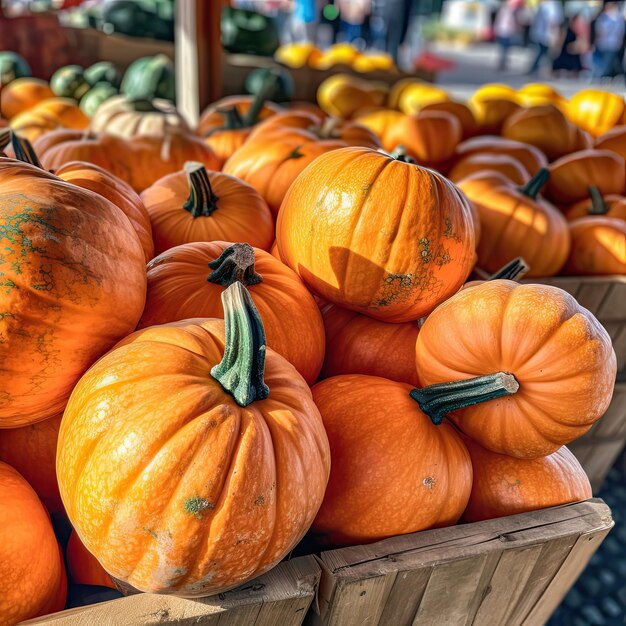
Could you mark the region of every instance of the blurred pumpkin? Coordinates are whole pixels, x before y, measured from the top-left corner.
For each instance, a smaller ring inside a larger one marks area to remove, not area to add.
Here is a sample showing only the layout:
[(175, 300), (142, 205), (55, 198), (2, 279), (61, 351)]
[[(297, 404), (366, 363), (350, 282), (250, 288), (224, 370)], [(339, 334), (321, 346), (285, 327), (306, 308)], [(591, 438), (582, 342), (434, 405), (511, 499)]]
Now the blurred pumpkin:
[(603, 196), (599, 188), (594, 186), (589, 186), (589, 195), (584, 199), (564, 209), (565, 216), (568, 221), (592, 215), (602, 216), (626, 220), (626, 197), (619, 195), (611, 194)]
[(445, 112), (451, 114), (457, 118), (461, 124), (462, 134), (462, 139), (465, 140), (478, 134), (478, 124), (471, 110), (466, 104), (451, 100), (435, 102), (426, 105), (421, 108), (421, 113), (430, 112)]
[(575, 124), (596, 138), (621, 123), (626, 110), (626, 105), (622, 96), (605, 90), (597, 89), (583, 89), (570, 98), (564, 109), (565, 114)]
[(602, 150), (609, 150), (626, 159), (626, 125), (621, 125), (617, 126), (598, 137), (595, 141), (595, 148)]
[(363, 73), (373, 72), (377, 71), (394, 72), (396, 69), (395, 63), (393, 57), (388, 53), (380, 51), (371, 51), (364, 53), (358, 53), (352, 62), (352, 67), (356, 72)]
[(10, 126), (14, 131), (32, 141), (49, 131), (64, 128), (83, 130), (89, 126), (89, 118), (84, 114), (73, 100), (62, 98), (50, 98), (13, 117), (10, 122)]
[(444, 89), (416, 78), (406, 78), (398, 81), (392, 86), (387, 100), (387, 104), (390, 108), (399, 110), (407, 114), (414, 114), (428, 104), (450, 100), (450, 96)]
[(576, 219), (570, 222), (571, 243), (571, 249), (569, 257), (563, 271), (570, 275), (626, 275), (626, 222), (622, 219), (600, 216), (593, 216)]
[(477, 122), (481, 134), (485, 135), (500, 134), (506, 121), (521, 109), (520, 105), (516, 102), (508, 99), (500, 98), (492, 98), (479, 100), (469, 99), (468, 104)]
[(313, 64), (318, 61), (322, 54), (321, 50), (312, 43), (308, 42), (293, 42), (279, 47), (274, 54), (274, 58), (277, 62), (287, 66), (293, 69), (301, 68), (307, 66), (310, 59)]
[(344, 65), (351, 66), (359, 54), (358, 49), (349, 43), (342, 42), (331, 45), (327, 50), (321, 52), (321, 54), (312, 56), (307, 59), (309, 66), (315, 69), (322, 70), (326, 70), (338, 65)]
[(32, 108), (46, 99), (55, 97), (54, 93), (47, 82), (36, 78), (24, 77), (18, 78), (3, 86), (0, 92), (0, 116), (10, 120), (19, 114)]
[(197, 133), (202, 136), (206, 136), (217, 130), (224, 128), (227, 122), (228, 111), (236, 109), (238, 114), (244, 119), (248, 115), (248, 120), (252, 123), (265, 119), (283, 110), (279, 105), (267, 101), (263, 102), (258, 112), (248, 113), (254, 103), (259, 101), (254, 96), (246, 95), (240, 96), (230, 96), (223, 98), (212, 104), (202, 113), (197, 130)]
[(349, 119), (362, 108), (373, 106), (382, 106), (387, 96), (387, 88), (385, 84), (366, 80), (346, 74), (334, 74), (323, 81), (319, 86), (317, 92), (317, 101), (320, 107), (325, 113), (344, 119)]
[(531, 176), (521, 162), (512, 156), (505, 154), (499, 154), (494, 152), (488, 153), (477, 152), (464, 157), (457, 161), (450, 171), (448, 176), (453, 182), (457, 182), (473, 174), (488, 170), (498, 172), (502, 174), (513, 183), (517, 185), (523, 185), (529, 182)]
[(518, 103), (525, 107), (531, 107), (552, 104), (561, 109), (566, 105), (567, 101), (559, 91), (552, 85), (545, 83), (528, 83), (516, 91), (516, 99)]

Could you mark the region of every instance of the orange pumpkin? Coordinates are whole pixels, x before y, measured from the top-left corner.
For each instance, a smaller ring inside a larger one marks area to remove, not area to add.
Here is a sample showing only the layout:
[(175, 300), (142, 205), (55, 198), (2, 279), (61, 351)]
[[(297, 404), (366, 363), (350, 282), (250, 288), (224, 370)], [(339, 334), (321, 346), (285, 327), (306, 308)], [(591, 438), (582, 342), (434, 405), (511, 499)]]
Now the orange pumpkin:
[(457, 101), (449, 100), (430, 103), (421, 108), (420, 113), (435, 112), (443, 112), (451, 114), (458, 119), (461, 126), (463, 140), (476, 136), (479, 131), (478, 124), (472, 110), (465, 104)]
[(117, 589), (111, 578), (96, 559), (84, 546), (80, 540), (76, 532), (72, 531), (68, 543), (66, 552), (68, 572), (70, 579), (74, 584), (81, 585), (92, 585), (112, 588)]
[(46, 99), (55, 97), (54, 93), (47, 82), (36, 78), (19, 78), (4, 86), (0, 92), (0, 116), (9, 120), (21, 113), (33, 107)]
[(415, 369), (414, 347), (419, 329), (417, 322), (409, 322), (394, 324), (379, 321), (327, 302), (321, 309), (326, 337), (326, 352), (321, 377), (325, 378), (345, 374), (361, 374), (384, 377), (395, 381), (418, 385)]
[(434, 426), (409, 395), (410, 385), (372, 376), (344, 375), (325, 380), (312, 387), (313, 397), (320, 411), (329, 440), (332, 460), (330, 477), (324, 500), (311, 529), (321, 545), (335, 547), (368, 543), (392, 536), (456, 524), (467, 503), (472, 485), (472, 469), (467, 450), (453, 427), (447, 424)]
[(135, 328), (144, 306), (146, 283), (144, 254), (136, 234), (123, 212), (103, 197), (65, 182), (39, 168), (9, 158), (0, 158), (0, 220), (7, 226), (1, 233), (3, 253), (0, 263), (3, 287), (1, 295), (2, 309), (11, 313), (0, 316), (0, 335), (4, 340), (0, 345), (0, 421), (1, 427), (19, 427), (51, 417), (63, 410), (73, 386), (87, 368), (119, 340)]
[(122, 210), (131, 223), (138, 237), (144, 252), (146, 263), (155, 256), (150, 217), (141, 199), (133, 189), (128, 184), (99, 167), (90, 163), (74, 161), (65, 164), (55, 171), (56, 175), (63, 180), (96, 193), (111, 201), (117, 207)]
[(231, 176), (218, 172), (210, 172), (200, 163), (189, 162), (184, 170), (171, 174), (157, 181), (140, 195), (151, 218), (156, 255), (181, 244), (193, 242), (210, 242), (215, 240), (244, 241), (268, 251), (274, 240), (274, 223), (272, 214), (262, 197), (249, 185)]
[(65, 604), (66, 582), (61, 554), (48, 514), (37, 495), (23, 477), (15, 469), (0, 461), (0, 579), (4, 583), (0, 599), (0, 626), (10, 626), (31, 618), (62, 610)]
[(457, 161), (450, 171), (448, 176), (453, 182), (457, 182), (473, 174), (488, 171), (494, 171), (500, 173), (513, 183), (517, 185), (523, 185), (528, 183), (531, 177), (529, 173), (521, 162), (514, 157), (506, 154), (490, 153), (482, 153), (478, 152), (469, 155)]
[(178, 246), (155, 258), (148, 266), (148, 294), (143, 316), (139, 323), (139, 328), (191, 318), (219, 318), (223, 315), (220, 297), (222, 291), (238, 279), (247, 287), (263, 321), (269, 346), (288, 360), (310, 385), (317, 380), (324, 357), (324, 328), (320, 312), (313, 298), (293, 271), (264, 251), (239, 242), (233, 245), (223, 242), (204, 242)]
[(322, 154), (344, 147), (346, 143), (340, 140), (319, 140), (317, 136), (306, 130), (293, 129), (286, 135), (279, 130), (265, 133), (255, 140), (249, 140), (228, 159), (223, 168), (223, 172), (240, 179), (252, 186), (261, 194), (276, 217), (284, 197), (293, 182), (306, 167)]
[(564, 205), (579, 201), (588, 197), (590, 185), (598, 188), (602, 194), (622, 194), (626, 192), (626, 164), (623, 158), (608, 150), (591, 149), (573, 153), (558, 160), (550, 165), (550, 177), (545, 192), (546, 197), (555, 204)]
[(609, 150), (626, 159), (626, 125), (619, 125), (598, 137), (595, 142), (595, 148), (601, 150)]
[(64, 515), (64, 510), (59, 491), (55, 466), (58, 435), (61, 419), (61, 414), (40, 422), (19, 428), (0, 429), (0, 460), (10, 465), (24, 477), (35, 491), (53, 517)]
[(90, 369), (77, 385), (65, 411), (60, 432), (57, 465), (61, 494), (69, 517), (83, 544), (112, 576), (140, 590), (192, 597), (209, 595), (234, 587), (270, 569), (300, 541), (312, 522), (322, 500), (329, 475), (330, 460), (327, 436), (307, 384), (284, 358), (266, 347), (262, 323), (246, 289), (237, 281), (222, 294), (226, 323), (220, 320), (187, 320), (141, 330), (127, 337)]
[(278, 260), (282, 262), (278, 248), (278, 244), (275, 240), (270, 250), (270, 254), (276, 258)]
[(479, 153), (484, 154), (499, 154), (511, 156), (521, 163), (531, 176), (535, 175), (540, 169), (548, 166), (548, 162), (544, 154), (536, 147), (517, 141), (510, 140), (495, 136), (482, 136), (466, 140), (457, 147), (456, 152), (457, 156), (461, 159), (471, 155)]
[(497, 98), (493, 97), (479, 100), (469, 99), (468, 104), (478, 124), (479, 132), (484, 135), (499, 135), (504, 125), (509, 118), (521, 110), (519, 104), (514, 101), (504, 98)]
[(490, 273), (494, 272), (517, 256), (524, 258), (530, 267), (529, 276), (550, 276), (558, 273), (567, 259), (570, 244), (567, 223), (562, 214), (552, 205), (538, 196), (538, 192), (544, 185), (548, 176), (547, 170), (540, 170), (524, 188), (516, 188), (509, 182), (503, 184), (495, 180), (489, 181), (471, 178), (458, 181), (458, 186), (474, 204), (480, 216), (481, 226), (481, 237), (477, 250), (479, 266)]
[[(507, 280), (492, 280), (460, 291), (432, 312), (420, 330), (416, 344), (416, 364), (419, 380), (427, 388), (420, 390), (418, 399), (423, 410), (438, 421), (446, 415), (436, 406), (440, 387), (456, 390), (458, 403), (448, 417), (467, 435), (488, 450), (521, 458), (534, 458), (551, 454), (563, 445), (581, 436), (604, 414), (611, 400), (616, 372), (616, 359), (609, 335), (592, 314), (578, 304), (571, 295), (555, 286), (520, 284)], [(472, 405), (476, 398), (493, 398), (479, 405)]]
[(328, 301), (387, 322), (415, 321), (459, 289), (469, 274), (473, 261), (475, 242), (473, 219), (466, 200), (450, 182), (433, 171), (396, 160), (382, 153), (362, 148), (344, 148), (321, 156), (297, 178), (287, 193), (278, 218), (277, 238), (281, 259), (298, 273), (310, 289)]
[(522, 109), (507, 119), (502, 129), (502, 135), (506, 138), (527, 143), (538, 148), (552, 161), (573, 152), (590, 148), (593, 142), (590, 135), (576, 126), (566, 118), (564, 114), (554, 105), (546, 105)]
[(472, 489), (468, 504), (462, 517), (466, 523), (507, 516), (588, 499), (592, 496), (592, 490), (587, 475), (576, 458), (565, 446), (550, 455), (533, 459), (520, 459), (488, 451), (465, 436), (463, 440), (470, 453), (474, 473)]
[(589, 196), (565, 209), (566, 220), (570, 221), (591, 215), (595, 215), (626, 220), (626, 197), (612, 194), (603, 197), (599, 189), (594, 186), (590, 186), (589, 191)]
[(33, 147), (44, 169), (55, 171), (67, 163), (77, 161), (91, 163), (100, 167), (128, 183), (131, 181), (132, 160), (130, 156), (130, 146), (125, 140), (106, 134), (97, 135), (93, 133), (67, 129), (61, 129), (44, 134), (33, 142)]
[(41, 102), (33, 107), (13, 117), (10, 122), (11, 128), (19, 134), (32, 141), (49, 131), (61, 128), (68, 128), (83, 130), (89, 127), (89, 119), (82, 111), (73, 100), (66, 98), (51, 98)]
[(572, 243), (569, 257), (564, 269), (564, 273), (572, 275), (599, 275), (626, 274), (626, 221), (615, 218), (594, 216), (590, 217), (580, 218), (570, 222), (570, 230)]
[[(236, 109), (239, 116), (244, 117), (247, 115), (255, 100), (254, 96), (237, 95), (223, 98), (212, 104), (202, 113), (197, 130), (197, 133), (202, 136), (206, 136), (215, 131), (224, 127), (227, 123), (228, 111)], [(263, 120), (283, 110), (280, 106), (274, 103), (265, 101), (258, 115), (258, 121)]]

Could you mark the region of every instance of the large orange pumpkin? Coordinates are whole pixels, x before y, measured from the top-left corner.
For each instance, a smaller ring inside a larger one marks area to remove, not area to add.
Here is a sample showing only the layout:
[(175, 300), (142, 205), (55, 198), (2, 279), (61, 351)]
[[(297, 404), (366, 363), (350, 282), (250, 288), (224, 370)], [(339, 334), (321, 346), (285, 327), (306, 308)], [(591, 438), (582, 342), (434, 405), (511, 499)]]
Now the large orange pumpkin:
[(591, 215), (595, 215), (626, 220), (626, 197), (619, 195), (610, 194), (603, 197), (599, 189), (594, 186), (590, 186), (588, 197), (568, 207), (564, 211), (567, 220), (570, 221)]
[(66, 580), (61, 553), (48, 514), (37, 495), (23, 477), (15, 469), (0, 461), (0, 579), (2, 583), (2, 593), (0, 597), (0, 626), (11, 626), (25, 620), (62, 610), (65, 604)]
[(450, 182), (431, 170), (396, 160), (382, 153), (362, 148), (344, 148), (321, 156), (297, 178), (287, 193), (278, 218), (277, 238), (281, 259), (300, 275), (309, 289), (331, 302), (388, 322), (415, 321), (459, 289), (467, 277), (473, 264), (475, 239), (472, 215), (466, 200)]
[(588, 499), (593, 495), (588, 477), (576, 458), (565, 446), (550, 455), (533, 459), (520, 459), (486, 450), (466, 436), (463, 440), (470, 453), (473, 469), (473, 485), (468, 504), (463, 516), (464, 522), (473, 522), (507, 516)]
[(448, 176), (453, 182), (457, 182), (473, 174), (489, 171), (494, 171), (502, 174), (513, 183), (517, 185), (523, 185), (528, 183), (531, 176), (522, 163), (514, 157), (506, 154), (490, 153), (484, 153), (479, 152), (469, 155), (457, 161), (450, 171)]
[(46, 99), (55, 97), (54, 93), (47, 82), (36, 78), (24, 77), (26, 78), (19, 78), (4, 86), (0, 92), (0, 116), (9, 120), (21, 113), (33, 107)]
[(622, 219), (599, 216), (594, 216), (577, 219), (569, 223), (572, 243), (570, 254), (564, 269), (564, 273), (572, 275), (597, 275), (626, 274), (626, 222)]
[(98, 361), (78, 383), (65, 411), (60, 432), (57, 465), (61, 494), (69, 517), (83, 544), (112, 576), (140, 590), (186, 596), (204, 596), (236, 586), (270, 569), (300, 541), (312, 522), (323, 498), (330, 467), (328, 440), (308, 386), (292, 365), (266, 346), (262, 323), (246, 289), (237, 281), (223, 295), (226, 325), (220, 320), (187, 320), (134, 332)]
[(76, 532), (72, 531), (67, 545), (66, 554), (69, 579), (75, 584), (80, 585), (91, 585), (107, 587), (117, 589), (111, 578), (102, 567), (97, 560), (84, 546), (80, 540)]
[(510, 116), (506, 121), (502, 129), (502, 135), (506, 138), (527, 143), (540, 149), (550, 160), (554, 160), (573, 152), (590, 148), (593, 143), (590, 135), (576, 126), (566, 118), (564, 114), (554, 105), (540, 106), (522, 109)]
[(247, 287), (263, 321), (269, 346), (288, 360), (310, 385), (317, 380), (324, 357), (324, 328), (319, 310), (313, 298), (295, 273), (268, 253), (245, 244), (238, 243), (233, 245), (223, 242), (204, 242), (178, 246), (155, 258), (148, 266), (148, 295), (143, 316), (139, 324), (139, 328), (191, 318), (223, 317), (220, 293), (238, 279)]
[(480, 136), (465, 141), (457, 146), (456, 153), (459, 158), (463, 158), (478, 153), (501, 154), (513, 157), (523, 165), (531, 176), (535, 175), (540, 169), (548, 166), (548, 162), (543, 152), (534, 146), (517, 141), (506, 139), (496, 136)]
[(192, 242), (209, 242), (217, 240), (236, 241), (245, 241), (256, 247), (269, 251), (274, 239), (274, 223), (272, 214), (262, 197), (249, 185), (231, 176), (218, 172), (210, 172), (200, 163), (189, 162), (184, 170), (171, 174), (157, 181), (143, 192), (141, 197), (150, 216), (156, 253), (159, 254), (175, 246)]
[(114, 176), (98, 166), (85, 162), (74, 161), (65, 164), (55, 171), (56, 175), (63, 180), (96, 193), (111, 201), (117, 207), (122, 210), (131, 223), (139, 239), (144, 252), (146, 263), (154, 257), (154, 246), (150, 221), (150, 217), (141, 199), (129, 184)]
[[(425, 386), (434, 386), (419, 391), (421, 408), (439, 421), (444, 415), (436, 404), (440, 386), (457, 392), (458, 408), (448, 415), (462, 431), (481, 445), (495, 452), (521, 458), (533, 458), (550, 454), (563, 445), (581, 436), (604, 414), (611, 400), (616, 372), (616, 359), (609, 335), (591, 313), (579, 305), (573, 297), (555, 286), (520, 284), (507, 280), (493, 280), (462, 290), (432, 312), (420, 330), (416, 344), (416, 365), (420, 382)], [(477, 397), (494, 398), (480, 405), (471, 406)]]
[(62, 411), (76, 381), (95, 360), (136, 327), (144, 306), (146, 283), (144, 254), (136, 234), (123, 212), (103, 197), (65, 182), (41, 169), (12, 159), (0, 158), (0, 220), (4, 226), (0, 231), (3, 253), (0, 265), (2, 287), (0, 298), (4, 315), (0, 316), (0, 363), (0, 427), (17, 427), (43, 420)]
[(589, 187), (594, 186), (598, 188), (602, 194), (623, 194), (626, 190), (626, 166), (624, 158), (608, 150), (589, 149), (570, 154), (550, 164), (550, 177), (545, 192), (546, 197), (555, 204), (564, 205), (579, 201), (588, 197)]
[(377, 377), (360, 375), (345, 375), (324, 380), (313, 387), (313, 397), (320, 411), (329, 440), (332, 459), (331, 473), (324, 500), (311, 530), (322, 545), (335, 547), (366, 543), (392, 536), (455, 524), (466, 506), (471, 489), (472, 469), (467, 450), (452, 426), (445, 424), (435, 427), (410, 396), (411, 386)]
[(0, 429), (0, 460), (10, 465), (24, 477), (35, 491), (53, 517), (64, 515), (64, 510), (59, 491), (55, 466), (58, 435), (61, 419), (61, 414), (42, 421), (19, 428)]
[(550, 276), (558, 273), (567, 259), (570, 244), (567, 223), (562, 214), (553, 206), (538, 196), (539, 191), (546, 181), (548, 174), (546, 170), (541, 170), (524, 188), (517, 188), (508, 182), (503, 184), (494, 179), (489, 181), (471, 177), (458, 182), (459, 187), (473, 203), (480, 215), (481, 235), (477, 250), (479, 266), (490, 273), (494, 272), (517, 256), (524, 258), (530, 267), (529, 276)]
[(595, 148), (601, 150), (609, 150), (619, 155), (626, 160), (626, 125), (619, 125), (598, 137), (595, 142)]
[(382, 322), (332, 304), (325, 304), (321, 309), (326, 337), (326, 352), (321, 377), (325, 378), (345, 374), (363, 374), (382, 377), (401, 382), (417, 385), (418, 381), (415, 369), (414, 347), (419, 329), (417, 322), (408, 322), (396, 324)]

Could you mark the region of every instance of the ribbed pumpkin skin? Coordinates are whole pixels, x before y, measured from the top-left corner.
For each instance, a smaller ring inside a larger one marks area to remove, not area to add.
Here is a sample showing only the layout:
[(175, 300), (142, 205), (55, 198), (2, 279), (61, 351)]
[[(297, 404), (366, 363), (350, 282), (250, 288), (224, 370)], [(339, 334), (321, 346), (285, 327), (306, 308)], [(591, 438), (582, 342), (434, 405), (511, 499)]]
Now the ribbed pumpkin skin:
[[(626, 197), (614, 194), (607, 194), (603, 199), (607, 206), (608, 212), (604, 214), (598, 216), (603, 217), (616, 218), (626, 220)], [(588, 197), (564, 209), (564, 212), (567, 220), (572, 221), (576, 219), (590, 216), (590, 211), (592, 203), (591, 199)]]
[(154, 246), (149, 215), (139, 196), (128, 184), (99, 167), (90, 163), (73, 161), (64, 165), (55, 172), (58, 177), (65, 181), (94, 192), (109, 200), (123, 212), (129, 220), (139, 239), (144, 252), (146, 263), (154, 257)]
[(595, 148), (602, 150), (609, 150), (619, 155), (626, 160), (626, 125), (620, 125), (606, 132), (595, 140)]
[(32, 141), (47, 132), (59, 128), (70, 128), (80, 130), (86, 129), (89, 125), (89, 118), (84, 114), (73, 100), (65, 98), (52, 98), (43, 101), (31, 108), (12, 118), (10, 124), (11, 128), (21, 135)]
[(323, 381), (312, 387), (313, 397), (320, 411), (329, 440), (332, 459), (331, 473), (324, 500), (312, 528), (322, 545), (335, 547), (366, 543), (392, 536), (455, 524), (465, 508), (471, 491), (472, 471), (469, 455), (459, 436), (449, 424), (434, 426), (409, 395), (410, 385), (371, 376), (351, 375), (334, 377)]
[(551, 201), (559, 205), (566, 205), (589, 197), (589, 186), (596, 186), (602, 194), (623, 194), (626, 190), (626, 165), (623, 158), (608, 150), (591, 149), (573, 153), (554, 162), (550, 167), (550, 176), (545, 192), (546, 197)]
[(144, 253), (130, 223), (120, 210), (103, 197), (65, 182), (38, 168), (3, 157), (0, 161), (0, 220), (5, 226), (0, 232), (0, 243), (3, 253), (0, 270), (4, 287), (0, 297), (3, 311), (7, 312), (0, 321), (0, 360), (3, 365), (0, 375), (0, 427), (18, 427), (45, 419), (61, 412), (76, 381), (95, 360), (136, 327), (144, 306), (146, 283)]
[[(226, 123), (226, 115), (220, 111), (235, 107), (235, 105), (242, 116), (246, 114), (250, 108), (253, 101), (253, 96), (230, 96), (221, 99), (208, 107), (203, 113), (200, 119), (197, 131), (199, 135), (204, 136), (217, 129), (223, 128)], [(271, 102), (266, 102), (263, 107), (259, 115), (259, 119), (263, 120), (283, 110), (279, 105)]]
[(534, 459), (519, 459), (486, 450), (465, 436), (463, 440), (471, 456), (474, 475), (473, 486), (468, 504), (462, 518), (466, 523), (507, 516), (588, 499), (592, 497), (592, 490), (587, 475), (574, 455), (564, 446), (548, 456)]
[(397, 161), (379, 152), (361, 148), (346, 148), (321, 156), (299, 176), (291, 187), (282, 205), (277, 224), (277, 237), (281, 258), (300, 275), (310, 289), (328, 301), (388, 322), (414, 321), (458, 290), (468, 276), (473, 263), (475, 240), (472, 214), (465, 199), (454, 186), (441, 176), (427, 169)]
[(591, 216), (570, 221), (570, 228), (572, 243), (570, 255), (564, 269), (564, 273), (571, 275), (599, 275), (626, 274), (626, 220), (601, 216)]
[(215, 320), (186, 321), (145, 329), (129, 336), (91, 368), (74, 390), (61, 425), (57, 466), (61, 493), (68, 515), (84, 544), (110, 574), (140, 590), (189, 596), (203, 596), (233, 587), (271, 568), (297, 544), (312, 522), (322, 500), (329, 473), (330, 459), (326, 434), (308, 386), (291, 365), (271, 349), (266, 350), (265, 379), (271, 395), (242, 409), (208, 372), (222, 359), (224, 348), (223, 321)]
[(0, 462), (0, 579), (4, 585), (0, 598), (0, 626), (12, 626), (19, 622), (63, 609), (65, 603), (66, 581), (60, 550), (48, 514), (33, 489), (17, 471), (5, 463)]
[(219, 160), (220, 166), (220, 170), (223, 165), (247, 140), (251, 132), (251, 128), (241, 128), (243, 129), (223, 130), (217, 129), (205, 138), (205, 142), (211, 149)]
[(59, 491), (56, 475), (56, 454), (58, 435), (62, 415), (58, 415), (43, 421), (19, 428), (0, 429), (0, 460), (10, 465), (24, 477), (35, 491), (52, 516), (65, 515)]
[(9, 120), (21, 113), (33, 107), (42, 101), (48, 98), (54, 98), (55, 94), (46, 82), (36, 78), (25, 77), (14, 80), (8, 85), (3, 86), (0, 98), (0, 116)]
[(421, 108), (421, 113), (432, 112), (445, 112), (450, 114), (457, 118), (461, 126), (463, 139), (467, 139), (474, 136), (478, 133), (478, 124), (470, 108), (465, 104), (457, 101), (447, 100), (448, 101), (435, 102), (428, 104)]
[(498, 136), (480, 136), (465, 141), (457, 146), (456, 153), (459, 158), (463, 158), (473, 154), (480, 153), (498, 154), (507, 155), (514, 158), (522, 164), (531, 176), (535, 175), (539, 169), (543, 168), (548, 166), (548, 161), (544, 154), (539, 149), (534, 146), (517, 141), (505, 139)]
[(150, 216), (156, 255), (176, 246), (192, 242), (224, 240), (237, 242), (242, 241), (249, 243), (254, 247), (269, 250), (273, 242), (275, 234), (273, 217), (265, 201), (250, 185), (220, 172), (208, 171), (211, 188), (217, 197), (217, 209), (209, 216), (202, 216), (195, 217), (183, 207), (189, 196), (190, 186), (186, 172), (178, 171), (157, 181), (140, 195)]
[(467, 156), (459, 160), (450, 171), (448, 175), (451, 181), (457, 182), (471, 175), (484, 172), (488, 170), (501, 173), (513, 183), (517, 185), (523, 185), (530, 180), (530, 175), (522, 163), (512, 156), (506, 154), (488, 153), (475, 153)]
[[(264, 324), (268, 345), (288, 360), (311, 385), (317, 380), (324, 357), (324, 327), (319, 310), (313, 298), (295, 273), (268, 253), (256, 248), (254, 252), (255, 258), (255, 271), (263, 277), (263, 281), (247, 287)], [(191, 318), (222, 318), (224, 314), (220, 296), (225, 287), (206, 280), (211, 271), (207, 264), (217, 259), (232, 243), (215, 241), (189, 244), (173, 248), (155, 258), (148, 266), (148, 294), (144, 313), (139, 323), (139, 328)]]
[(556, 208), (541, 198), (533, 199), (528, 197), (509, 184), (487, 184), (485, 180), (475, 179), (471, 177), (458, 182), (459, 187), (474, 205), (480, 214), (481, 230), (480, 240), (477, 250), (479, 266), (489, 272), (495, 272), (514, 258), (520, 256), (530, 265), (528, 276), (551, 276), (557, 274), (566, 262), (570, 247), (570, 238), (566, 220)]
[(83, 585), (91, 585), (107, 587), (115, 589), (116, 588), (111, 578), (102, 567), (97, 560), (84, 546), (77, 535), (76, 531), (72, 531), (68, 543), (66, 552), (68, 572), (69, 577), (74, 584)]
[(399, 324), (386, 323), (332, 304), (326, 304), (321, 308), (326, 337), (326, 351), (321, 376), (323, 378), (345, 374), (362, 374), (381, 377), (415, 386), (419, 383), (415, 369), (415, 343), (419, 329), (416, 322), (407, 322)]
[(497, 372), (508, 372), (514, 375), (520, 386), (516, 394), (453, 412), (450, 417), (463, 432), (489, 450), (521, 458), (533, 458), (553, 453), (561, 446), (583, 435), (604, 413), (611, 399), (616, 375), (616, 358), (608, 334), (595, 318), (571, 296), (559, 288), (543, 285), (522, 285), (506, 280), (493, 280), (462, 290), (432, 312), (421, 329), (416, 342), (416, 364), (421, 386), (470, 378)]
[(585, 89), (572, 96), (565, 106), (565, 112), (570, 120), (596, 137), (608, 131), (622, 122), (625, 111), (625, 105), (624, 98), (620, 95), (597, 89)]

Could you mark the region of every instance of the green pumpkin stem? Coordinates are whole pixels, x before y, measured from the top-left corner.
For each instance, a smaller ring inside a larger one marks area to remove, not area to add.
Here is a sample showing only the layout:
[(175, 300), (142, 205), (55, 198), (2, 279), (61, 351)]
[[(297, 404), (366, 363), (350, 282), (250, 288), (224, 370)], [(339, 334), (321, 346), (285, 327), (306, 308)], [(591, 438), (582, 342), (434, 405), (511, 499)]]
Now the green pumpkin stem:
[(548, 181), (550, 174), (549, 170), (546, 168), (540, 168), (527, 184), (519, 188), (520, 192), (533, 200), (536, 199), (541, 190)]
[(501, 268), (488, 279), (489, 280), (506, 279), (514, 281), (518, 281), (528, 272), (530, 268), (523, 258), (517, 257)]
[(131, 109), (136, 112), (155, 112), (160, 111), (154, 105), (150, 99), (144, 98), (132, 98), (127, 101)]
[(194, 218), (202, 216), (208, 217), (218, 208), (217, 203), (219, 197), (214, 193), (210, 183), (209, 175), (205, 167), (202, 163), (194, 162), (186, 162), (185, 169), (188, 175), (190, 187), (189, 197), (183, 205), (183, 208), (191, 213)]
[(219, 382), (226, 392), (233, 396), (238, 405), (245, 407), (255, 401), (267, 398), (270, 391), (264, 381), (264, 374), (266, 350), (266, 341), (264, 328), (258, 312), (247, 290), (238, 280), (229, 287), (223, 291), (222, 297), (225, 319), (225, 347), (222, 361), (211, 369), (211, 376)]
[(241, 129), (245, 127), (245, 123), (243, 118), (237, 106), (235, 106), (227, 109), (220, 109), (219, 112), (223, 114), (225, 120), (225, 124), (222, 130), (232, 130)]
[(236, 243), (229, 247), (216, 259), (208, 264), (209, 268), (214, 271), (206, 278), (210, 282), (220, 285), (224, 287), (228, 287), (237, 281), (248, 287), (259, 283), (263, 280), (262, 276), (255, 271), (255, 258), (254, 249), (247, 243)]
[(0, 130), (0, 152), (4, 150), (11, 142), (12, 136), (12, 132), (9, 128), (5, 128)]
[(417, 401), (422, 411), (431, 418), (432, 424), (439, 425), (448, 414), (456, 410), (464, 408), (516, 393), (519, 388), (519, 384), (512, 373), (500, 372), (486, 375), (469, 379), (431, 385), (420, 389), (413, 389), (410, 393), (411, 398)]
[(405, 163), (411, 164), (415, 164), (416, 160), (408, 154), (406, 147), (399, 145), (391, 152), (389, 156), (398, 161)]
[(43, 169), (41, 164), (30, 142), (25, 137), (19, 137), (16, 133), (12, 132), (11, 135), (11, 142), (15, 155), (16, 159), (34, 166)]
[(279, 76), (274, 72), (270, 72), (266, 79), (264, 81), (260, 90), (254, 97), (250, 107), (244, 117), (244, 123), (245, 127), (250, 127), (254, 125), (259, 121), (259, 117), (267, 100), (270, 100), (274, 95), (278, 86)]
[(602, 196), (601, 192), (598, 187), (594, 185), (589, 187), (589, 193), (591, 200), (591, 204), (589, 208), (589, 215), (604, 215), (608, 213), (609, 207)]

